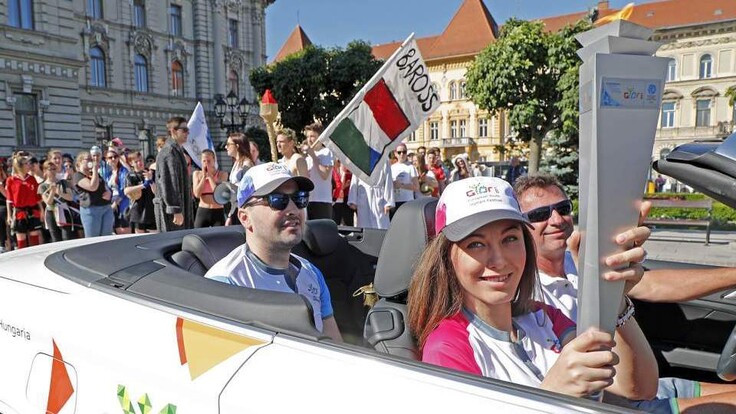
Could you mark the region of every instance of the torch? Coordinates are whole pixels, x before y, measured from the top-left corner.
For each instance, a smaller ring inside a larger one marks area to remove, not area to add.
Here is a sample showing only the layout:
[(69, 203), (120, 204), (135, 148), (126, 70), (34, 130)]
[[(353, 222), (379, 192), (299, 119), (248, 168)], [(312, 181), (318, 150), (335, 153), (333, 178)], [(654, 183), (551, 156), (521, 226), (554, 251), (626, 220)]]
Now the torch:
[(278, 153), (276, 143), (276, 134), (274, 125), (278, 117), (278, 105), (271, 92), (270, 89), (266, 89), (262, 97), (260, 105), (260, 116), (265, 122), (269, 138), (272, 159), (273, 163), (278, 161)]

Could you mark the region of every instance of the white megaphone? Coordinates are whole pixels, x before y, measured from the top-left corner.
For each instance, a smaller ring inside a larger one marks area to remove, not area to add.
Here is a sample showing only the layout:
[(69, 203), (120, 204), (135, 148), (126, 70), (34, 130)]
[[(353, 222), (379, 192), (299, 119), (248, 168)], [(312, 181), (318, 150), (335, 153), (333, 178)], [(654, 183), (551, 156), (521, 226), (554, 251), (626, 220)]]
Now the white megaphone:
[(216, 203), (222, 205), (229, 203), (231, 203), (231, 208), (228, 217), (232, 215), (237, 207), (237, 187), (229, 182), (224, 182), (217, 185), (213, 191), (213, 198)]

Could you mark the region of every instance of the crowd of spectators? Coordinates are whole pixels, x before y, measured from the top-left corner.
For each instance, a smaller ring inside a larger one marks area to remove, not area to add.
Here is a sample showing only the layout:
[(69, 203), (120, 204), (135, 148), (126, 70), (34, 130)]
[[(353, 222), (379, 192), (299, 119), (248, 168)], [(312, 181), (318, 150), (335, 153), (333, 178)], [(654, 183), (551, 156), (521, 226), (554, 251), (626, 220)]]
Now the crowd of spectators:
[[(42, 155), (19, 150), (0, 161), (0, 212), (6, 217), (6, 224), (0, 227), (0, 252), (45, 243), (114, 234), (145, 233), (203, 227), (239, 224), (235, 209), (215, 199), (216, 187), (227, 182), (233, 191), (248, 169), (261, 163), (257, 144), (239, 131), (228, 135), (225, 148), (233, 163), (229, 172), (217, 167), (215, 152), (203, 150), (198, 163), (193, 163), (183, 146), (189, 134), (186, 118), (174, 117), (167, 122), (168, 135), (156, 138), (156, 156), (128, 149), (118, 137), (101, 148), (97, 146), (72, 154), (53, 149)], [(463, 153), (452, 159), (452, 170), (442, 162), (440, 148), (421, 148), (411, 153), (403, 143), (391, 154), (390, 161), (381, 169), (379, 183), (372, 185), (365, 182), (347, 168), (319, 140), (323, 125), (315, 123), (304, 128), (305, 139), (299, 144), (296, 132), (286, 128), (277, 132), (277, 146), (283, 162), (294, 176), (308, 176), (315, 184), (307, 210), (309, 219), (329, 218), (342, 225), (387, 229), (394, 212), (404, 203), (425, 196), (439, 197), (448, 183), (483, 174)]]

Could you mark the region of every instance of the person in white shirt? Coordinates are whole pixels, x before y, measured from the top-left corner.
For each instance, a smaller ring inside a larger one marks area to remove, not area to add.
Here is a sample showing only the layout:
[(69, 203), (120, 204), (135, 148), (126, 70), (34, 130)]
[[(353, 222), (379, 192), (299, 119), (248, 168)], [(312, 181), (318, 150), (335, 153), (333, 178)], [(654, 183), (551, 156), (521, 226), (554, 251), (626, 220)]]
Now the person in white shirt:
[(319, 141), (319, 137), (323, 130), (322, 124), (314, 123), (305, 127), (304, 133), (306, 137), (306, 160), (309, 177), (314, 184), (315, 188), (310, 195), (310, 201), (307, 207), (307, 215), (308, 219), (332, 219), (332, 179), (333, 155), (331, 151), (325, 147)]
[[(553, 176), (546, 174), (532, 174), (519, 177), (514, 186), (521, 209), (533, 227), (532, 232), (536, 247), (541, 293), (545, 302), (559, 309), (574, 322), (577, 318), (578, 273), (571, 254), (568, 250), (568, 241), (575, 250), (579, 242), (579, 233), (573, 233), (572, 205), (561, 183)], [(665, 269), (645, 272), (641, 280), (628, 294), (631, 298), (655, 302), (675, 302), (693, 299), (736, 286), (736, 269), (697, 270), (697, 274), (689, 269)], [(732, 404), (736, 403), (735, 386), (728, 384), (714, 384), (674, 378), (661, 378), (657, 398), (669, 401), (670, 405), (682, 411), (700, 404), (718, 402)], [(646, 216), (649, 206), (647, 202), (642, 209), (642, 216)]]
[(336, 341), (341, 342), (342, 338), (334, 317), (330, 294), (321, 272), (307, 260), (290, 252), (292, 248), (302, 241), (305, 218), (304, 210), (309, 200), (309, 192), (315, 187), (307, 177), (293, 177), (284, 164), (269, 162), (250, 168), (239, 183), (237, 195), (238, 217), (245, 230), (246, 242), (213, 265), (207, 272), (205, 277), (242, 287), (296, 293), (306, 298), (311, 304), (316, 328)]
[(388, 229), (390, 223), (389, 214), (390, 210), (394, 205), (394, 196), (393, 181), (391, 177), (391, 169), (387, 161), (381, 171), (378, 183), (375, 185), (371, 185), (362, 180), (355, 174), (352, 178), (348, 195), (348, 203), (349, 207), (356, 211), (356, 218), (355, 226), (366, 228)]
[(419, 181), (417, 169), (408, 161), (406, 145), (402, 143), (397, 147), (395, 151), (397, 158), (397, 162), (391, 165), (391, 173), (393, 178), (394, 196), (395, 207), (390, 210), (389, 217), (391, 219), (399, 207), (406, 202), (414, 200), (414, 192), (419, 190)]

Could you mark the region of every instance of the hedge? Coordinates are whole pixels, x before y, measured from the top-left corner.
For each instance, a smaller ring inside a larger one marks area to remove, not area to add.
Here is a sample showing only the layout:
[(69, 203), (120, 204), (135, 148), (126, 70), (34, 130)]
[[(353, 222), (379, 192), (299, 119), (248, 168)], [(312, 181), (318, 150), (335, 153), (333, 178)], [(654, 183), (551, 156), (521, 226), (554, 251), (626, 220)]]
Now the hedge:
[[(714, 200), (712, 212), (713, 224), (714, 229), (732, 230), (736, 229), (736, 210), (720, 202)], [(658, 207), (651, 209), (650, 217), (682, 219), (699, 219), (707, 217), (707, 211), (702, 209), (672, 208), (666, 208)], [(667, 199), (694, 200), (700, 200), (708, 198), (704, 194), (696, 193), (652, 193), (646, 194), (646, 198)], [(577, 218), (578, 215), (578, 200), (573, 200), (573, 207)]]

